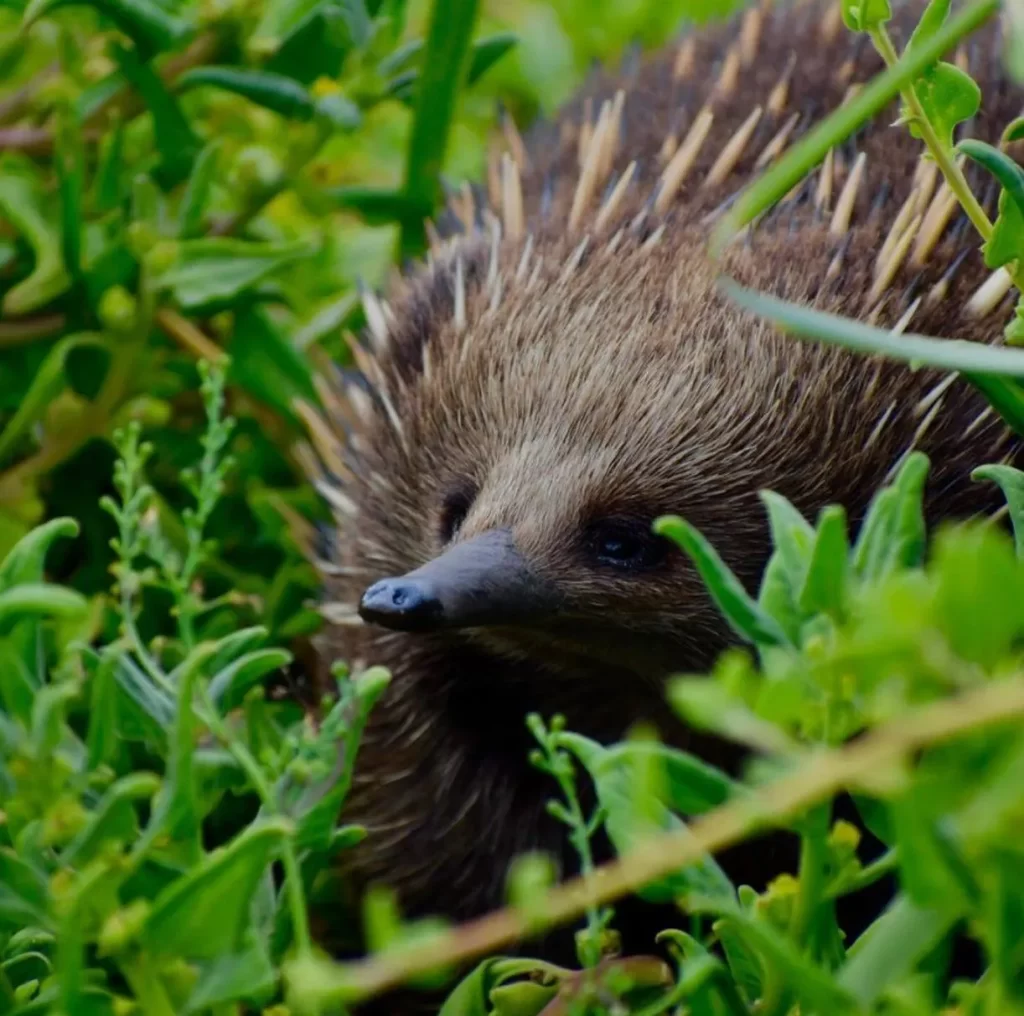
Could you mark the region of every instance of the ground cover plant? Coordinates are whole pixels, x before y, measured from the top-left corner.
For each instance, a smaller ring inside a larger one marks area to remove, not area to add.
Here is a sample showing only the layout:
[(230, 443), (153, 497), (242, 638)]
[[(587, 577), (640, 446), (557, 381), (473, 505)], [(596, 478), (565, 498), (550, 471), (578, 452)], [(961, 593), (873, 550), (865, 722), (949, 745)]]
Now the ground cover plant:
[[(640, 732), (618, 745), (598, 746), (552, 717), (530, 716), (535, 765), (551, 777), (552, 808), (581, 858), (582, 879), (555, 887), (545, 857), (524, 857), (509, 879), (509, 908), (463, 927), (403, 919), (384, 890), (351, 915), (372, 953), (362, 963), (335, 963), (316, 947), (315, 910), (339, 897), (328, 862), (365, 834), (343, 820), (361, 729), (389, 677), (377, 668), (352, 675), (336, 661), (336, 694), (310, 715), (278, 688), (296, 670), (289, 645), (319, 622), (307, 603), (313, 580), (290, 536), (318, 518), (315, 495), (295, 481), (286, 449), (299, 426), (293, 396), (317, 397), (311, 380), (319, 355), (342, 355), (333, 337), (360, 314), (343, 261), (366, 247), (353, 227), (329, 250), (310, 224), (326, 208), (394, 224), (384, 237), (400, 256), (420, 250), (424, 219), (438, 203), (450, 131), (469, 147), (476, 111), (458, 96), (500, 69), (513, 39), (475, 29), (476, 3), (439, 3), (422, 12), (423, 43), (406, 40), (417, 14), (398, 2), (186, 8), (135, 1), (129, 5), (16, 4), (3, 59), (26, 83), (3, 97), (0, 155), (1, 389), (0, 478), (0, 1013), (339, 1013), (400, 982), (448, 991), (444, 1016), (579, 1013), (1012, 1013), (1024, 1010), (1023, 806), (1024, 474), (979, 462), (975, 480), (1003, 488), (1013, 536), (987, 521), (927, 533), (920, 508), (929, 461), (909, 455), (855, 535), (838, 504), (807, 521), (777, 494), (763, 493), (776, 549), (756, 597), (747, 594), (697, 530), (674, 516), (657, 525), (690, 556), (746, 649), (726, 653), (710, 675), (680, 675), (667, 691), (681, 716), (749, 748), (754, 761), (741, 782)], [(989, 265), (1017, 275), (1024, 203), (1021, 170), (1001, 149), (952, 141), (978, 98), (963, 75), (937, 58), (999, 8), (996, 0), (976, 0), (953, 14), (937, 0), (902, 57), (887, 39), (885, 2), (843, 8), (848, 30), (868, 33), (892, 67), (754, 184), (715, 235), (718, 246), (790, 188), (835, 141), (902, 89), (907, 119), (972, 208), (954, 156), (979, 160), (1004, 187), (995, 224), (972, 216)], [(765, 299), (723, 282), (731, 294), (800, 335), (963, 371), (1021, 433), (1022, 353), (886, 333)], [(729, 882), (713, 852), (774, 826), (800, 838), (800, 864), (759, 892)], [(614, 903), (626, 892), (680, 904), (679, 925), (660, 936), (669, 958), (617, 954)], [(329, 156), (343, 150), (365, 169), (393, 106), (413, 109), (393, 188), (368, 187)], [(572, 970), (502, 953), (527, 930), (579, 919), (578, 966)], [(893, 875), (900, 887), (892, 903), (856, 941), (844, 940), (835, 902)], [(952, 934), (974, 937), (984, 953), (984, 976), (950, 985), (946, 970)], [(582, 32), (581, 52), (598, 52), (643, 19), (638, 5)], [(838, 792), (849, 791), (882, 854), (865, 865), (858, 830), (834, 817)], [(588, 842), (602, 824), (621, 857), (595, 870)], [(599, 810), (583, 813), (579, 788), (591, 781)], [(1019, 313), (1006, 331), (1010, 346), (1019, 341)], [(522, 82), (508, 94), (533, 102)], [(587, 20), (568, 2), (563, 17)]]

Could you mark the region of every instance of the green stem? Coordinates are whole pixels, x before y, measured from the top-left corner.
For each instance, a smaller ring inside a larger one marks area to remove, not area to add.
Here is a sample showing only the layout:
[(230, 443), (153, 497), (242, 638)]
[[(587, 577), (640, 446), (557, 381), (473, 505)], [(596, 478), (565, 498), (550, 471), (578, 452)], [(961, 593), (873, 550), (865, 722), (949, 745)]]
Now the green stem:
[[(946, 181), (984, 241), (988, 241), (992, 234), (993, 226), (971, 189), (961, 169), (954, 159), (952, 150), (941, 141), (919, 99), (911, 81), (901, 90), (901, 94), (917, 124), (923, 140), (940, 169)], [(891, 68), (899, 58), (885, 25), (880, 25), (869, 33), (878, 51), (887, 65)]]
[(145, 957), (139, 953), (119, 957), (118, 965), (134, 995), (144, 1016), (176, 1016), (176, 1012), (163, 986)]
[[(259, 764), (246, 747), (232, 733), (210, 700), (205, 687), (199, 692), (203, 707), (200, 718), (236, 760), (248, 778), (267, 813), (276, 816), (279, 812), (272, 788)], [(308, 955), (313, 950), (307, 905), (304, 896), (298, 857), (292, 839), (285, 839), (282, 851), (282, 862), (286, 877), (284, 889), (288, 900), (297, 951), (300, 957)]]
[(801, 834), (799, 873), (799, 889), (792, 916), (789, 935), (798, 947), (810, 946), (812, 956), (815, 952), (813, 938), (814, 918), (824, 895), (827, 860), (827, 838), (831, 807), (829, 803), (813, 810), (804, 821), (805, 827)]

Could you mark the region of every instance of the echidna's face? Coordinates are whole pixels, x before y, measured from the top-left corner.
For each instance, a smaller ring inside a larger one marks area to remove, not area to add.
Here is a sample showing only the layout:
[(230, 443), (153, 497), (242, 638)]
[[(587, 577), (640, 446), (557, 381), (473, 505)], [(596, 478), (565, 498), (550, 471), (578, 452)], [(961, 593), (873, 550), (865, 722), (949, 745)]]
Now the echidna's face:
[(681, 513), (718, 542), (728, 536), (730, 564), (756, 569), (754, 542), (762, 539), (756, 512), (733, 512), (736, 491), (755, 496), (741, 468), (744, 430), (758, 426), (734, 384), (726, 401), (720, 379), (746, 369), (742, 342), (722, 351), (720, 318), (710, 312), (707, 280), (692, 278), (674, 282), (672, 295), (620, 262), (627, 277), (548, 300), (512, 298), (463, 337), (435, 333), (426, 372), (393, 399), (401, 433), (382, 421), (368, 450), (378, 482), (364, 490), (362, 511), (376, 519), (373, 538), (365, 541), (360, 570), (366, 577), (359, 613), (371, 624), (473, 640), (508, 656), (572, 665), (655, 670), (696, 665), (720, 645), (720, 621), (688, 559), (651, 529), (655, 519), (666, 513)]

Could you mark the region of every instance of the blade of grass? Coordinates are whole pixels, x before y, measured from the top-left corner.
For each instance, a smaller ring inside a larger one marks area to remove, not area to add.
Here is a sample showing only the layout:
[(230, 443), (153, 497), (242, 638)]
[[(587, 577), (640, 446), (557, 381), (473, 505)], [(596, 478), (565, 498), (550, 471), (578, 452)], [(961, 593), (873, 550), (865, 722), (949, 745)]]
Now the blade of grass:
[(908, 84), (955, 46), (958, 41), (976, 29), (999, 10), (1000, 0), (975, 0), (947, 21), (941, 29), (919, 47), (906, 54), (888, 69), (874, 78), (852, 99), (824, 120), (784, 154), (775, 165), (744, 190), (713, 232), (710, 241), (710, 251), (713, 257), (718, 256), (736, 232), (787, 193), (806, 173), (823, 159), (829, 149), (846, 138), (851, 132), (878, 112)]
[(479, 0), (434, 0), (415, 104), (415, 116), (407, 157), (404, 189), (411, 209), (401, 221), (400, 254), (403, 259), (418, 256), (425, 248), (424, 220), (432, 214), (441, 192), (441, 171), (459, 90), (466, 75), (471, 40), (479, 8)]

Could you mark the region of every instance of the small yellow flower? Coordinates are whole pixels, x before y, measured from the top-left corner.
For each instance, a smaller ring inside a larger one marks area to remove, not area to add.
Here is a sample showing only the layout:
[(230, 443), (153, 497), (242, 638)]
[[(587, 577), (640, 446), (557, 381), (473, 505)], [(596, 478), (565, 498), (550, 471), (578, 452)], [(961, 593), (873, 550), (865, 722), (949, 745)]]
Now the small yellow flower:
[(339, 94), (341, 90), (340, 86), (336, 80), (327, 76), (323, 75), (316, 79), (310, 87), (311, 94), (316, 98), (323, 98), (327, 96)]

